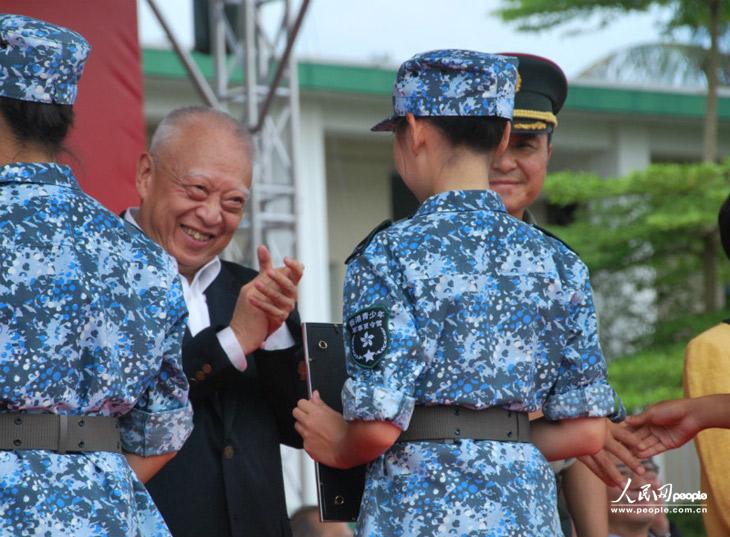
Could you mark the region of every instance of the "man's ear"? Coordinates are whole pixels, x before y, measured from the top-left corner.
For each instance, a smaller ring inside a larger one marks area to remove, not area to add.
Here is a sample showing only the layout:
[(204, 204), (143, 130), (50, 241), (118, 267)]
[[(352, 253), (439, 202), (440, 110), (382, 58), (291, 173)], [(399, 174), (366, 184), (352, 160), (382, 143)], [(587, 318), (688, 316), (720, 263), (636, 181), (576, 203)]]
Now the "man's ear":
[(502, 156), (505, 152), (509, 144), (510, 134), (511, 136), (512, 123), (509, 121), (505, 121), (505, 126), (502, 137), (499, 143), (495, 149), (492, 158), (493, 161), (497, 159)]
[(547, 150), (547, 160), (549, 161), (551, 157), (553, 148), (552, 144), (549, 142), (548, 141)]
[(142, 201), (146, 198), (151, 186), (154, 170), (154, 165), (152, 157), (148, 152), (143, 152), (137, 160), (135, 182), (137, 191), (140, 198)]

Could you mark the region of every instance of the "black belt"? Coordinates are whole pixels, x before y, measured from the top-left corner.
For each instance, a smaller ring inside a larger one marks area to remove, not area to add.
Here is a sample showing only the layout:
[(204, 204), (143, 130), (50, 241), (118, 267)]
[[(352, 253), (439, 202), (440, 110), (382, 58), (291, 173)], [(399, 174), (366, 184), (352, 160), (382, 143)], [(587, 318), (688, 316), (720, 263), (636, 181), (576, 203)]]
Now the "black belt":
[(402, 432), (397, 441), (461, 440), (459, 439), (490, 440), (509, 442), (530, 442), (530, 428), (528, 414), (524, 412), (517, 412), (495, 407), (477, 410), (454, 406), (417, 406), (410, 421), (408, 429)]
[(14, 413), (0, 413), (0, 450), (51, 450), (59, 453), (74, 452), (108, 451), (121, 453), (121, 443), (118, 419), (114, 417), (98, 416)]

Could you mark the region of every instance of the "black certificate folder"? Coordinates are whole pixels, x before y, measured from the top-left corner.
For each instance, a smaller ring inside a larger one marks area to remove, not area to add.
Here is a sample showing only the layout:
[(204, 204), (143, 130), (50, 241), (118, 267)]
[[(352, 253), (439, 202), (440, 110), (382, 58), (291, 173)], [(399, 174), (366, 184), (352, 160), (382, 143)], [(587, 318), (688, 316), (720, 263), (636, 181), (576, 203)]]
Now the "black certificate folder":
[[(325, 403), (337, 411), (342, 413), (341, 391), (347, 376), (345, 368), (345, 358), (342, 325), (329, 323), (302, 323), (308, 378), (308, 386), (310, 397), (313, 390), (318, 390), (321, 398)], [(364, 488), (366, 465), (360, 466), (347, 470), (341, 470), (315, 463), (320, 515), (322, 521), (356, 521)]]

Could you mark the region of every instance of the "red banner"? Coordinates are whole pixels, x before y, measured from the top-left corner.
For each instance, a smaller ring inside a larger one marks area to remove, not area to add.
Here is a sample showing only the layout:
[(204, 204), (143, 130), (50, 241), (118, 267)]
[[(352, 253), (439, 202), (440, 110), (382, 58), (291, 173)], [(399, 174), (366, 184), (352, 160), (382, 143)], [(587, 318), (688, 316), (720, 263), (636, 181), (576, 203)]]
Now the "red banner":
[(143, 112), (143, 89), (140, 50), (138, 42), (136, 0), (1, 0), (0, 12), (21, 14), (51, 22), (74, 30), (84, 36), (91, 45), (92, 50), (81, 80), (77, 99), (74, 109), (76, 114), (75, 125), (66, 144), (73, 155), (63, 155), (62, 160), (72, 167), (83, 189), (113, 211), (118, 212), (138, 202), (134, 181), (136, 159), (145, 146), (145, 128)]

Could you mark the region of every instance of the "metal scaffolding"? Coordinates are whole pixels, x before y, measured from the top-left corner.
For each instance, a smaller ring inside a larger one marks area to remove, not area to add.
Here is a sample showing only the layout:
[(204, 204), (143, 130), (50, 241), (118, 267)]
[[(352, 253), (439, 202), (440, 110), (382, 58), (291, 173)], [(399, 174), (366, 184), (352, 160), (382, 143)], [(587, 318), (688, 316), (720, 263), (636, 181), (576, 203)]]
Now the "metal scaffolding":
[[(227, 111), (242, 110), (242, 120), (252, 132), (254, 141), (254, 173), (253, 186), (240, 229), (227, 252), (227, 256), (248, 266), (256, 266), (256, 246), (266, 244), (271, 250), (276, 261), (286, 255), (298, 257), (296, 200), (297, 194), (297, 160), (295, 139), (299, 128), (299, 93), (296, 61), (292, 58), (292, 50), (310, 0), (208, 0), (210, 51), (213, 60), (215, 76), (212, 87), (202, 74), (192, 56), (180, 43), (155, 0), (146, 0), (187, 71), (201, 97), (209, 106)], [(233, 6), (238, 9), (225, 9)]]

